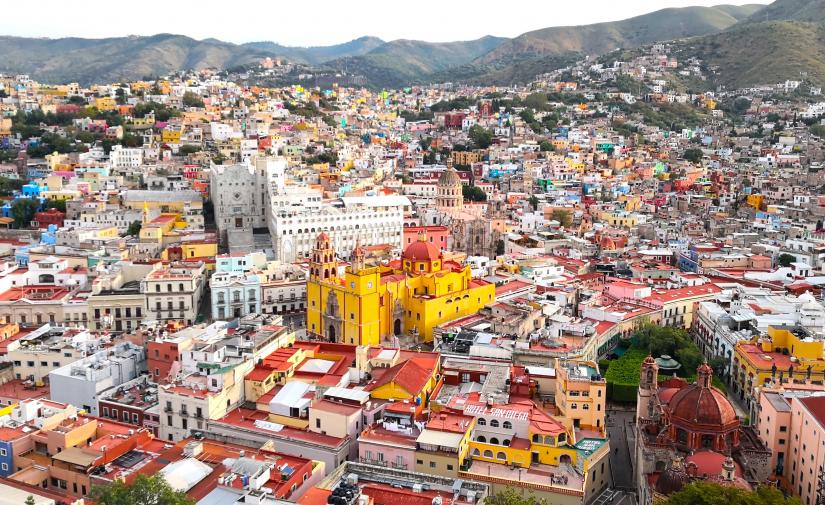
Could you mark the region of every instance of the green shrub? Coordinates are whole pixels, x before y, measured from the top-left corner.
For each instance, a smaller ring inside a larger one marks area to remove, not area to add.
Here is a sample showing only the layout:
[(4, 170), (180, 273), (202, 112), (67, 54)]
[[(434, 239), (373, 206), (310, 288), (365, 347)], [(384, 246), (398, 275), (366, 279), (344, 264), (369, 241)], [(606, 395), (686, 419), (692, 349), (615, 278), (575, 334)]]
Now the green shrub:
[(611, 362), (605, 375), (607, 383), (607, 390), (608, 398), (614, 401), (621, 402), (635, 402), (636, 398), (636, 391), (639, 385), (639, 380), (642, 363), (648, 354), (645, 350), (634, 348), (630, 348), (625, 354), (618, 359)]

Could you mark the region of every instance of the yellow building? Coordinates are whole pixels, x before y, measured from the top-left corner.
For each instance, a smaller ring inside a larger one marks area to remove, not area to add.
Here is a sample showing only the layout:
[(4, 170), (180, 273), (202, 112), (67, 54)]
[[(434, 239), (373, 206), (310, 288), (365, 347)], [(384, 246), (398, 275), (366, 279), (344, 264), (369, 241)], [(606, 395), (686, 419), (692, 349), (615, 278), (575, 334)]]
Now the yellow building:
[(767, 337), (755, 337), (750, 341), (739, 341), (736, 345), (733, 364), (732, 381), (734, 392), (741, 394), (750, 407), (754, 407), (758, 402), (758, 390), (768, 383), (787, 383), (805, 379), (822, 380), (825, 376), (825, 365), (823, 341), (812, 337), (804, 327), (779, 325), (768, 327)]
[(94, 103), (94, 107), (100, 111), (111, 111), (117, 109), (117, 103), (114, 98), (108, 97), (101, 97), (95, 99)]
[(757, 210), (761, 210), (764, 200), (764, 196), (760, 194), (752, 194), (748, 195), (746, 200), (748, 205), (752, 207)]
[(561, 363), (557, 357), (555, 361), (556, 378), (555, 401), (562, 418), (571, 420), (574, 428), (580, 428), (597, 432), (604, 434), (605, 425), (606, 397), (606, 381), (599, 376), (598, 366), (595, 362), (581, 361), (570, 361)]
[(161, 139), (163, 143), (180, 143), (181, 139), (182, 131), (180, 128), (168, 127), (163, 129), (161, 133)]
[(638, 223), (638, 217), (634, 214), (622, 211), (615, 211), (613, 212), (602, 212), (599, 217), (601, 221), (614, 227), (631, 228), (635, 228)]
[(429, 401), (430, 395), (438, 383), (438, 366), (429, 366), (430, 360), (420, 360), (416, 358), (411, 358), (400, 362), (382, 373), (379, 377), (367, 386), (364, 390), (369, 392), (371, 397), (375, 399), (410, 402), (416, 405), (426, 405)]
[(433, 328), (446, 322), (474, 313), (495, 301), (495, 288), (493, 284), (473, 279), (468, 265), (463, 267), (452, 261), (444, 261), (442, 253), (422, 235), (404, 251), (400, 262), (396, 261), (387, 266), (365, 266), (365, 251), (358, 246), (353, 253), (355, 258), (342, 279), (338, 275), (338, 264), (328, 236), (321, 232), (316, 242), (316, 248), (310, 266), (310, 278), (307, 285), (307, 330), (329, 341), (363, 345), (379, 345), (383, 339), (404, 333), (417, 335), (424, 341), (431, 341)]

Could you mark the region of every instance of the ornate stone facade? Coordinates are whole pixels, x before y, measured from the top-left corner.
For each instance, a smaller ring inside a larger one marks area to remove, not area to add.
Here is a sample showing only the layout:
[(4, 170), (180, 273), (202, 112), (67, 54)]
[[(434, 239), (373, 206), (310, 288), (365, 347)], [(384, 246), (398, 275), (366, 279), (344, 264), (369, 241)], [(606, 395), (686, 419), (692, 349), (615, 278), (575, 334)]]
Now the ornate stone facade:
[(712, 386), (713, 371), (706, 363), (697, 368), (697, 381), (694, 385), (676, 377), (660, 383), (658, 379), (658, 366), (651, 355), (642, 364), (637, 400), (636, 433), (636, 477), (640, 504), (652, 503), (655, 497), (678, 491), (691, 480), (707, 480), (726, 485), (749, 488), (768, 479), (770, 454), (750, 427), (742, 427), (735, 410), (723, 392)]

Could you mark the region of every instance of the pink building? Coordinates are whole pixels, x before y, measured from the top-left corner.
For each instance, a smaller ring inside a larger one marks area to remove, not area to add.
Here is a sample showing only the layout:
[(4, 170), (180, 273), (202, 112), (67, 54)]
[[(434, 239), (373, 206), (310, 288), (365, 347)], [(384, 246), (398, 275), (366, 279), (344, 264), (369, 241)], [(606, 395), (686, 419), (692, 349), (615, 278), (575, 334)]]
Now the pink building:
[(788, 457), (784, 475), (789, 477), (788, 490), (799, 497), (805, 505), (810, 505), (816, 502), (819, 469), (825, 465), (825, 396), (809, 396), (802, 398), (797, 398), (791, 401), (791, 416)]
[(791, 419), (791, 405), (783, 393), (776, 391), (767, 391), (763, 390), (760, 395), (760, 402), (758, 422), (758, 429), (759, 437), (771, 451), (771, 470), (778, 478), (783, 475), (789, 447), (789, 434), (788, 429)]
[(449, 229), (445, 226), (410, 226), (403, 229), (403, 247), (405, 248), (409, 245), (417, 241), (420, 233), (424, 233), (428, 241), (437, 247), (441, 251), (446, 251), (448, 240), (450, 233)]
[(364, 463), (411, 471), (415, 471), (416, 459), (416, 439), (420, 432), (413, 424), (403, 425), (393, 422), (382, 421), (366, 428), (361, 434), (358, 440), (359, 461)]
[(607, 291), (610, 296), (619, 299), (640, 299), (645, 298), (651, 295), (651, 288), (644, 284), (625, 281), (615, 281), (607, 285)]
[(817, 486), (820, 468), (825, 468), (825, 396), (814, 395), (801, 391), (788, 392), (782, 391), (763, 391), (760, 397), (759, 436), (772, 451), (771, 467), (781, 488), (800, 498), (804, 505), (816, 504)]

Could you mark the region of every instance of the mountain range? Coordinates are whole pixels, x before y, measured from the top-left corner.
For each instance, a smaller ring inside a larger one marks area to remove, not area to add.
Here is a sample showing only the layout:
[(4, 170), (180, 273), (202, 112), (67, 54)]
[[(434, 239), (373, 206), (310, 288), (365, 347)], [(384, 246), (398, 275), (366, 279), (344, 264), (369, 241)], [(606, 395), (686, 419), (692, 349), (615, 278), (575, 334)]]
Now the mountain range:
[(600, 56), (620, 48), (631, 49), (662, 41), (675, 41), (678, 56), (700, 56), (715, 73), (714, 80), (722, 85), (739, 86), (798, 78), (801, 71), (811, 80), (825, 83), (825, 0), (777, 0), (768, 6), (758, 5), (669, 8), (615, 22), (549, 28), (528, 32), (513, 38), (487, 36), (476, 40), (439, 43), (411, 40), (384, 41), (374, 37), (362, 37), (339, 45), (311, 47), (291, 47), (265, 41), (237, 45), (213, 39), (197, 40), (181, 35), (165, 34), (97, 39), (0, 37), (0, 73), (26, 73), (43, 82), (116, 82), (167, 74), (178, 70), (208, 68), (226, 69), (253, 63), (265, 57), (277, 57), (314, 69), (362, 75), (371, 86), (399, 87), (414, 83), (453, 81), (495, 84), (524, 83), (541, 73), (559, 68), (585, 55)]

